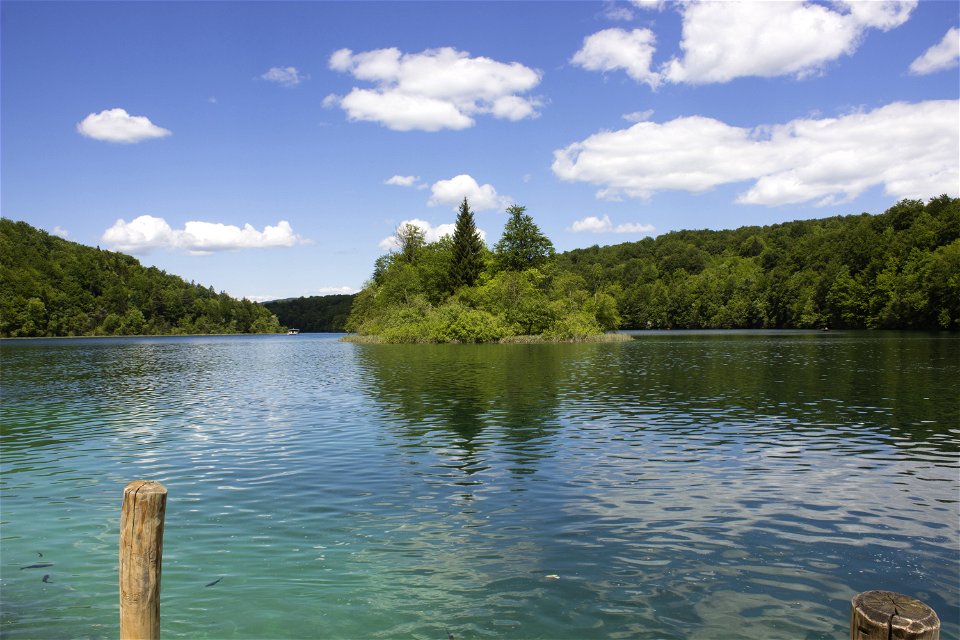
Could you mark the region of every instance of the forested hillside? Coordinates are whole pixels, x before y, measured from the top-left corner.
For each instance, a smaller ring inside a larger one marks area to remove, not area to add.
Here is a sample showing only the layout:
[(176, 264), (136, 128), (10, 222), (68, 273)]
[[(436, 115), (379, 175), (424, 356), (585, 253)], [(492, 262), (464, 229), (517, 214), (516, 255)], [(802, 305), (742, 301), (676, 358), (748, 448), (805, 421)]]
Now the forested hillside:
[(281, 324), (288, 327), (297, 328), (304, 332), (343, 332), (348, 317), (353, 303), (354, 295), (339, 294), (335, 295), (301, 297), (272, 301), (261, 303), (277, 316)]
[(238, 300), (151, 267), (145, 267), (128, 255), (88, 247), (56, 237), (22, 222), (0, 219), (0, 335), (6, 337), (158, 334), (271, 333), (281, 330), (277, 318), (268, 309), (247, 300)]
[(351, 329), (400, 341), (489, 340), (520, 334), (583, 336), (609, 328), (839, 328), (960, 329), (960, 199), (941, 196), (928, 201), (904, 200), (880, 215), (860, 214), (722, 231), (679, 231), (632, 243), (575, 250), (554, 255), (552, 245), (520, 207), (513, 211), (502, 241), (492, 251), (480, 243), (457, 255), (453, 237), (428, 245), (415, 228), (401, 229), (399, 250), (381, 257), (366, 289), (361, 294), (290, 299), (259, 305), (239, 300), (142, 265), (132, 257), (68, 242), (20, 222), (0, 219), (0, 336), (38, 336), (274, 332), (283, 324), (307, 331), (341, 331), (353, 308)]
[(557, 256), (558, 266), (583, 276), (592, 291), (606, 291), (616, 299), (622, 328), (879, 328), (916, 329), (960, 329), (960, 200), (943, 195), (928, 202), (903, 200), (881, 215), (866, 214), (791, 222), (763, 227), (745, 227), (728, 231), (680, 231), (627, 244), (574, 250)]

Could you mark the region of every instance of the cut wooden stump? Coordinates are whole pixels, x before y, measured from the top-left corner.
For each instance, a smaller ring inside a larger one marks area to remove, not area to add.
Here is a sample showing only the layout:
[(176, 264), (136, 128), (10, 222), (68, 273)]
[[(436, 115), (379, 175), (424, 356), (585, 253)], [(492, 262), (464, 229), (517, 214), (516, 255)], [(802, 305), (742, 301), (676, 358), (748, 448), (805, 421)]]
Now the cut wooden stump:
[(939, 640), (940, 630), (940, 621), (933, 609), (913, 597), (888, 591), (869, 591), (858, 594), (851, 600), (850, 640)]

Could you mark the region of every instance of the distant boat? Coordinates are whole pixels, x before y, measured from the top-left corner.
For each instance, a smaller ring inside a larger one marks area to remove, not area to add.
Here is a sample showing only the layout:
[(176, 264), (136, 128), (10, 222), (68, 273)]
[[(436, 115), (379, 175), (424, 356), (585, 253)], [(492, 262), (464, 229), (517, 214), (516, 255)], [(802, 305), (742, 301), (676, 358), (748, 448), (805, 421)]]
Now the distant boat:
[(299, 329), (288, 329), (287, 334), (288, 335), (298, 335), (300, 331)]

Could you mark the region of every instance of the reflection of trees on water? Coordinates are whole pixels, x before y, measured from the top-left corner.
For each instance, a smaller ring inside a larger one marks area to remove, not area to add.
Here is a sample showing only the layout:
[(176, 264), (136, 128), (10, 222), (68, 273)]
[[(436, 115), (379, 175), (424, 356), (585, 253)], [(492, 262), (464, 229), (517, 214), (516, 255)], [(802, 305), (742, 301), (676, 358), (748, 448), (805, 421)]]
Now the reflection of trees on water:
[(458, 467), (468, 476), (484, 469), (492, 455), (506, 455), (513, 473), (533, 472), (537, 460), (549, 455), (549, 438), (557, 430), (556, 417), (563, 380), (567, 377), (566, 363), (576, 355), (563, 345), (360, 345), (357, 351), (357, 361), (362, 372), (362, 386), (376, 403), (387, 410), (398, 425), (397, 431), (407, 440), (419, 443), (429, 434), (444, 433), (450, 438), (447, 442), (430, 442), (430, 448), (453, 447), (451, 453)]
[(960, 373), (960, 340), (948, 334), (839, 332), (821, 333), (704, 333), (663, 332), (642, 335), (627, 349), (592, 359), (590, 367), (572, 373), (567, 382), (572, 391), (565, 399), (572, 407), (590, 407), (597, 417), (627, 425), (633, 430), (664, 428), (698, 434), (703, 427), (733, 422), (754, 429), (759, 425), (782, 437), (796, 431), (830, 438), (870, 436), (897, 440), (898, 446), (932, 445), (943, 452), (957, 452), (958, 444), (950, 429), (960, 422), (960, 408), (953, 385)]
[(951, 383), (960, 373), (960, 341), (950, 336), (830, 332), (826, 334), (646, 334), (630, 345), (358, 345), (355, 352), (365, 393), (387, 412), (394, 430), (407, 444), (439, 452), (461, 480), (493, 465), (520, 474), (536, 471), (540, 459), (554, 456), (559, 425), (601, 440), (653, 431), (683, 440), (688, 454), (695, 457), (699, 447), (723, 446), (740, 440), (765, 450), (802, 433), (803, 441), (836, 448), (837, 454), (887, 455), (891, 442), (899, 449), (932, 446), (935, 458), (957, 450), (956, 438), (949, 430), (960, 418)]

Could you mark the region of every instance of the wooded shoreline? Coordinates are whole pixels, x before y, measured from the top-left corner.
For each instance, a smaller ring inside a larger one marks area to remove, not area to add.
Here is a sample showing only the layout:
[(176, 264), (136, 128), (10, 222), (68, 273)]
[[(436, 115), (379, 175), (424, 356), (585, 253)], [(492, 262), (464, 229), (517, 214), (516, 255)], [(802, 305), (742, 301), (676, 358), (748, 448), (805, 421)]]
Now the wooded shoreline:
[[(550, 258), (552, 272), (568, 274), (568, 281), (592, 299), (595, 311), (602, 308), (607, 329), (839, 329), (960, 330), (960, 199), (944, 195), (927, 201), (903, 200), (881, 214), (847, 215), (723, 231), (678, 231), (634, 242), (562, 252)], [(280, 332), (282, 324), (306, 331), (346, 331), (348, 315), (364, 297), (358, 294), (298, 298), (261, 304), (236, 299), (153, 268), (147, 268), (128, 255), (78, 245), (19, 222), (0, 221), (0, 338), (139, 335), (207, 335)], [(393, 294), (410, 301), (425, 293), (422, 273)], [(519, 278), (513, 285), (543, 290), (554, 279), (540, 264), (541, 278)], [(385, 274), (387, 254), (374, 269), (373, 284)], [(483, 301), (465, 299), (464, 310), (474, 311)], [(427, 307), (440, 303), (427, 297)]]

